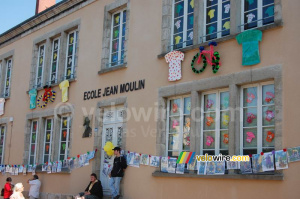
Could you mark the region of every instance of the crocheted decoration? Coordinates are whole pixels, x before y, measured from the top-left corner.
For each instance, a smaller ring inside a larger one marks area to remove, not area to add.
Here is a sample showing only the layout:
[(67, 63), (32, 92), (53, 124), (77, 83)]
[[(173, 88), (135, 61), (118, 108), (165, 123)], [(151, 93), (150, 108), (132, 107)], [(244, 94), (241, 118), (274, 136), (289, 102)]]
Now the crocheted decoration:
[[(45, 91), (44, 94), (38, 97), (37, 102), (37, 106), (41, 108), (45, 108), (47, 106), (48, 102), (54, 102), (56, 94), (56, 92), (51, 89), (51, 87), (46, 86), (44, 87)], [(43, 102), (43, 104), (40, 103)]]

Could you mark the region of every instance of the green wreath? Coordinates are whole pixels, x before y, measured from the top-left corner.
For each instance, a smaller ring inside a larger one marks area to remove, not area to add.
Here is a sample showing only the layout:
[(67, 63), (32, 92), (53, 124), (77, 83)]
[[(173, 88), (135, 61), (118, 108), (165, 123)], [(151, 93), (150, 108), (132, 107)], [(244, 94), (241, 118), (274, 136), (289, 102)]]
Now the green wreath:
[(202, 53), (201, 57), (203, 60), (203, 66), (202, 68), (198, 70), (194, 67), (194, 63), (197, 59), (199, 57), (199, 53), (197, 53), (193, 58), (192, 62), (191, 63), (192, 70), (193, 72), (198, 74), (203, 72), (205, 69), (207, 65), (207, 61), (205, 55), (203, 54)]
[(215, 56), (212, 58), (212, 62), (214, 65), (212, 66), (213, 72), (213, 73), (217, 73), (218, 69), (219, 71), (220, 65), (220, 56), (218, 52), (216, 50), (216, 53), (215, 51), (213, 55)]

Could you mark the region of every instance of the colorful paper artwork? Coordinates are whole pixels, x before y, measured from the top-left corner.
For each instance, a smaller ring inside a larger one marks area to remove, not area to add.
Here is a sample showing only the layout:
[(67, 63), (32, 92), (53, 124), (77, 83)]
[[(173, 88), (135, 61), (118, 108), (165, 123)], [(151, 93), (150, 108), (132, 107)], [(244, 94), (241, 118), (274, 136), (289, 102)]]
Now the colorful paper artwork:
[(134, 152), (129, 152), (131, 153), (127, 154), (127, 163), (129, 166), (133, 166), (134, 156)]
[(253, 132), (248, 132), (246, 133), (247, 135), (246, 142), (251, 143), (253, 138), (255, 138), (255, 134), (254, 136)]
[(170, 158), (168, 161), (168, 173), (175, 173), (176, 167), (176, 163), (177, 159), (175, 158)]
[(227, 161), (227, 167), (228, 171), (230, 169), (239, 169), (240, 167), (239, 166), (239, 162), (235, 161)]
[(188, 163), (187, 165), (187, 169), (192, 171), (193, 170), (197, 170), (197, 159), (194, 157), (191, 162), (192, 163)]
[(288, 148), (287, 153), (288, 151), (288, 162), (293, 162), (300, 161), (300, 147), (296, 147), (292, 148)]
[(184, 174), (185, 164), (177, 164), (176, 171), (177, 174)]
[(267, 171), (274, 171), (274, 160), (273, 153), (271, 152), (267, 152), (269, 153), (264, 153), (262, 163), (262, 167), (264, 172)]
[(161, 172), (163, 172), (167, 173), (168, 171), (168, 157), (162, 157), (161, 160)]
[(247, 93), (247, 101), (246, 99), (247, 103), (253, 103), (251, 102), (255, 99), (255, 95), (252, 93)]
[(209, 136), (206, 136), (206, 144), (207, 146), (211, 146), (211, 145), (214, 141), (213, 137)]
[(266, 141), (268, 142), (272, 142), (273, 138), (274, 140), (275, 134), (273, 132), (269, 131), (267, 133)]
[(151, 156), (150, 159), (150, 166), (157, 167), (159, 167), (160, 163), (160, 157), (158, 156)]
[(275, 96), (272, 92), (266, 92), (266, 95), (265, 102), (270, 103), (272, 101), (274, 101), (272, 100), (276, 97)]
[(133, 163), (132, 166), (134, 167), (138, 167), (139, 169), (140, 165), (140, 154), (138, 153), (134, 153)]
[(247, 174), (252, 173), (251, 162), (252, 161), (243, 161), (245, 162), (240, 162), (240, 170), (242, 174)]
[(229, 142), (229, 136), (226, 132), (224, 135), (223, 133), (223, 143), (228, 144)]
[(198, 165), (197, 163), (198, 167), (198, 169), (197, 174), (200, 175), (206, 175), (206, 170), (207, 162), (200, 161)]
[(219, 162), (215, 162), (215, 175), (224, 175), (225, 173), (225, 161), (221, 161)]
[(253, 173), (259, 173), (263, 172), (262, 166), (262, 162), (263, 156), (259, 154), (256, 154), (252, 155), (252, 161)]
[(256, 117), (253, 113), (247, 113), (247, 121), (246, 119), (247, 123), (251, 124)]
[(108, 177), (110, 172), (111, 172), (112, 168), (112, 165), (108, 164), (109, 163), (104, 163), (103, 166), (102, 173), (107, 177)]
[(216, 164), (215, 162), (211, 161), (212, 162), (207, 162), (206, 169), (206, 175), (214, 175), (215, 174)]
[(214, 121), (213, 117), (206, 117), (206, 124), (207, 126), (211, 126), (212, 123), (214, 123)]
[(288, 169), (288, 156), (286, 151), (282, 150), (277, 150), (279, 151), (275, 151), (275, 162), (276, 170), (287, 169)]
[(266, 115), (265, 119), (266, 121), (271, 122), (272, 118), (273, 120), (275, 116), (273, 111), (272, 110), (268, 110), (266, 111)]
[(143, 165), (149, 165), (149, 155), (145, 154), (143, 154), (141, 155), (140, 164)]

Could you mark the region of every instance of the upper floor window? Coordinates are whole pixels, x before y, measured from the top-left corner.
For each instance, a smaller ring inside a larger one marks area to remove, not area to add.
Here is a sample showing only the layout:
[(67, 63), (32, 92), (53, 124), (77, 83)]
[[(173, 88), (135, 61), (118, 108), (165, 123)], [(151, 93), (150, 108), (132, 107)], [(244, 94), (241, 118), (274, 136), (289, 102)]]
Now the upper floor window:
[(4, 97), (9, 97), (10, 93), (11, 77), (12, 61), (12, 59), (8, 59), (6, 63), (6, 71), (5, 75), (4, 90)]
[(40, 45), (38, 49), (38, 57), (37, 64), (36, 81), (36, 87), (38, 88), (42, 87), (43, 81), (43, 75), (44, 65), (45, 59), (44, 61), (45, 55), (45, 45)]
[(62, 160), (67, 159), (68, 155), (69, 155), (70, 139), (70, 125), (71, 127), (70, 121), (70, 117), (65, 116), (61, 118), (61, 126), (60, 135), (59, 152), (59, 160)]
[(75, 69), (76, 53), (78, 38), (78, 31), (73, 31), (68, 34), (67, 47), (66, 58), (65, 73), (63, 80), (64, 79), (71, 79), (75, 78), (74, 73), (75, 75)]
[(60, 41), (60, 39), (59, 38), (52, 40), (52, 53), (51, 62), (50, 75), (49, 80), (50, 78), (50, 83), (53, 84), (57, 83), (58, 74), (59, 60), (58, 62), (59, 58)]
[(229, 116), (229, 92), (225, 90), (216, 91), (205, 93), (202, 97), (202, 114), (201, 137), (202, 143), (199, 145), (201, 146), (200, 153), (203, 154), (208, 154), (212, 155), (222, 153), (220, 154), (226, 155), (228, 154), (229, 132), (228, 134)]
[(36, 163), (36, 151), (37, 143), (38, 127), (38, 122), (36, 121), (32, 121), (31, 124), (30, 141), (29, 147), (30, 145), (29, 152), (29, 164), (33, 165), (34, 164)]
[(190, 129), (191, 119), (191, 98), (187, 96), (182, 96), (184, 97), (178, 97), (174, 99), (170, 99), (168, 100), (167, 121), (167, 155), (170, 156), (179, 156), (180, 152), (185, 151), (190, 151), (190, 135), (191, 127)]
[(50, 162), (51, 160), (51, 154), (52, 150), (51, 149), (53, 129), (53, 119), (51, 118), (45, 120), (45, 137), (44, 142), (43, 159), (43, 163)]
[(247, 155), (250, 154), (256, 154), (262, 152), (269, 152), (274, 150), (275, 136), (275, 107), (274, 103), (275, 99), (274, 90), (274, 83), (265, 83), (261, 84), (247, 86), (243, 87), (241, 91), (241, 100), (242, 104), (241, 113), (241, 130), (240, 134), (241, 140), (241, 154)]
[(205, 41), (217, 38), (221, 38), (222, 37), (230, 34), (230, 0), (205, 0), (205, 16), (204, 18), (205, 22), (204, 35), (205, 35), (203, 39)]
[(242, 26), (242, 30), (246, 30), (249, 29), (263, 26), (274, 22), (274, 0), (242, 0), (242, 20), (243, 24)]
[(117, 13), (113, 14), (112, 18), (110, 47), (110, 63), (108, 67), (119, 65), (124, 63), (124, 56), (125, 42), (126, 22), (126, 10), (124, 10)]
[(4, 157), (5, 143), (5, 139), (6, 129), (5, 125), (1, 125), (0, 128), (0, 164), (3, 164), (4, 162)]
[(193, 44), (193, 37), (194, 15), (194, 0), (173, 0), (172, 25), (172, 33), (171, 46), (172, 46), (171, 50), (174, 49), (184, 48), (185, 47)]

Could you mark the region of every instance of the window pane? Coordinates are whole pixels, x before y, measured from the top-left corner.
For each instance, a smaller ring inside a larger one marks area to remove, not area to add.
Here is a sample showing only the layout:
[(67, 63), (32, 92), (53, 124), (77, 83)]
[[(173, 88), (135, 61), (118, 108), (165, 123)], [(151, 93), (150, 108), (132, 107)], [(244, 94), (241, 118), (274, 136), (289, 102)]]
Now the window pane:
[(194, 17), (193, 13), (188, 15), (187, 24), (187, 29), (190, 30), (188, 29), (193, 29)]
[(123, 11), (123, 23), (126, 23), (126, 11), (127, 10)]
[(244, 88), (243, 91), (243, 97), (244, 103), (243, 101), (244, 107), (254, 106), (257, 106), (257, 89), (256, 87), (253, 87), (249, 88)]
[(190, 132), (185, 132), (187, 133), (183, 133), (183, 151), (189, 151), (190, 149)]
[(216, 34), (217, 30), (217, 23), (212, 23), (214, 24), (207, 25), (206, 28), (206, 33), (207, 37), (206, 35), (206, 40), (209, 40), (217, 38), (217, 32)]
[(193, 43), (193, 30), (191, 30), (187, 32), (186, 45), (187, 46), (194, 44)]
[(248, 128), (243, 130), (243, 144), (244, 148), (256, 148), (257, 146), (257, 129), (255, 128), (249, 128), (248, 130)]
[(210, 113), (205, 113), (204, 116), (204, 130), (214, 130), (215, 128), (216, 113), (212, 112)]
[(222, 36), (225, 36), (230, 34), (230, 19), (224, 19), (226, 20), (222, 20)]
[(182, 1), (180, 2), (175, 4), (174, 7), (174, 18), (176, 18), (183, 15), (184, 13), (184, 1)]
[(221, 110), (228, 109), (229, 105), (229, 92), (221, 92), (220, 95), (220, 108)]
[(215, 155), (215, 151), (213, 150), (203, 150), (203, 155), (207, 154), (210, 155)]
[(273, 104), (272, 106), (263, 107), (263, 126), (267, 126), (274, 125), (275, 123), (275, 112)]
[(263, 0), (263, 6), (271, 4), (274, 4), (274, 0)]
[(249, 12), (246, 12), (244, 15), (244, 24), (247, 24), (244, 27), (245, 30), (248, 29), (257, 27), (257, 21), (258, 19), (257, 10), (253, 10)]
[(169, 136), (169, 140), (168, 149), (171, 150), (178, 150), (179, 152), (180, 147), (179, 149), (180, 143), (179, 134), (172, 134), (170, 135)]
[(113, 40), (116, 40), (114, 39), (119, 38), (120, 29), (119, 31), (120, 27), (121, 26), (117, 26), (113, 28), (113, 35), (112, 33), (113, 37), (112, 36)]
[(120, 13), (118, 13), (114, 15), (113, 20), (113, 26), (119, 25), (120, 23)]
[(203, 132), (203, 149), (215, 149), (215, 131), (205, 131), (207, 132)]
[(188, 0), (188, 13), (194, 12), (194, 0)]
[(274, 5), (269, 5), (271, 6), (264, 7), (263, 10), (263, 24), (265, 25), (271, 23), (275, 22), (274, 21)]
[(220, 134), (220, 150), (224, 149), (227, 150), (228, 150), (229, 136), (228, 132), (226, 129), (225, 131), (221, 131)]
[(229, 111), (223, 111), (221, 112), (220, 113), (220, 129), (228, 129), (229, 121), (230, 123)]
[(214, 5), (218, 3), (218, 0), (207, 0), (206, 4), (207, 2), (207, 7)]
[(263, 89), (263, 97), (262, 101), (263, 105), (275, 104), (274, 103), (275, 96), (274, 91), (274, 85), (267, 85), (262, 87)]
[(189, 96), (188, 98), (184, 98), (184, 114), (190, 114), (191, 106), (191, 99)]
[(183, 131), (186, 132), (190, 132), (191, 119), (190, 116), (184, 116), (184, 124)]
[(172, 133), (179, 133), (180, 131), (180, 118), (178, 117), (171, 117), (169, 121), (170, 121), (169, 126), (169, 132)]
[(173, 99), (175, 100), (171, 100), (170, 103), (170, 115), (179, 115), (180, 111), (180, 99)]
[(230, 1), (228, 1), (222, 4), (222, 19), (229, 18), (230, 16)]
[(208, 94), (210, 95), (205, 95), (204, 98), (204, 109), (205, 113), (207, 111), (215, 111), (216, 109), (216, 94)]
[(257, 149), (244, 149), (243, 151), (243, 155), (257, 154)]
[(274, 147), (275, 145), (275, 128), (273, 127), (267, 127), (263, 128), (263, 137), (262, 135), (263, 143), (263, 147)]
[(208, 24), (214, 22), (216, 22), (218, 18), (218, 7), (217, 5), (212, 7), (207, 8), (207, 9), (206, 12), (207, 10), (206, 23)]
[(255, 108), (244, 108), (244, 125), (242, 126), (247, 127), (252, 127), (257, 126), (257, 109)]
[(174, 35), (174, 39), (173, 42), (175, 50), (176, 49), (184, 47), (183, 46), (183, 33), (179, 33), (181, 34)]
[(244, 10), (246, 11), (250, 10), (257, 9), (257, 0), (244, 0)]

